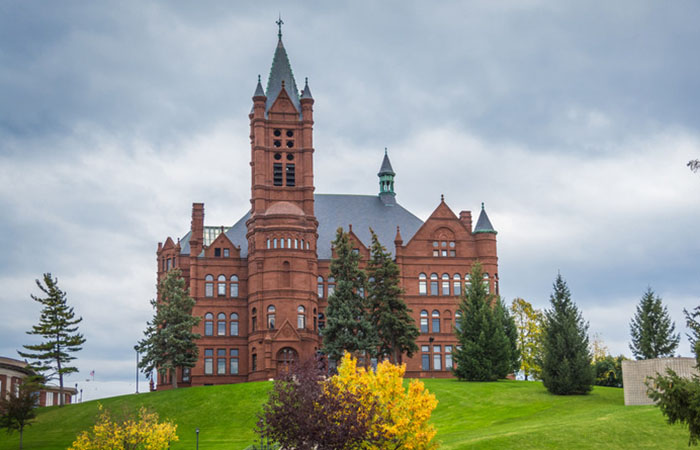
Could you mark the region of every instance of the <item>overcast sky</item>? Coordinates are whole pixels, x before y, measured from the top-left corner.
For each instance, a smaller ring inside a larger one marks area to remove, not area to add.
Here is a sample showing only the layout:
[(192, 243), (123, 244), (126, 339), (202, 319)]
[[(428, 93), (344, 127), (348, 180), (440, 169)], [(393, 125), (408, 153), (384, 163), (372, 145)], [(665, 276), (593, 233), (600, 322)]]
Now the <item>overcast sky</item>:
[[(547, 308), (555, 275), (560, 271), (590, 326), (615, 354), (629, 355), (629, 322), (644, 291), (650, 286), (662, 297), (681, 334), (686, 332), (682, 311), (700, 303), (700, 177), (685, 166), (688, 160), (700, 157), (700, 63), (698, 56), (700, 3), (691, 1), (451, 1), (256, 2), (204, 1), (41, 2), (1, 0), (0, 5), (0, 212), (0, 356), (17, 357), (16, 350), (34, 339), (24, 333), (38, 320), (39, 307), (28, 295), (39, 294), (33, 280), (51, 271), (79, 315), (87, 342), (76, 363), (80, 370), (67, 384), (79, 382), (86, 399), (134, 391), (135, 345), (152, 313), (148, 301), (155, 296), (156, 244), (188, 232), (192, 202), (205, 202), (207, 225), (233, 225), (249, 208), (250, 183), (248, 114), (258, 74), (267, 78), (277, 38), (276, 15), (282, 13), (284, 41), (299, 86), (307, 76), (315, 101), (315, 185), (318, 193), (376, 194), (383, 147), (387, 147), (396, 173), (397, 201), (424, 220), (439, 203), (441, 193), (453, 211), (478, 210), (483, 201), (498, 235), (501, 292), (508, 301), (521, 296), (539, 308)], [(684, 335), (677, 353), (691, 355)], [(95, 381), (84, 382), (95, 369)]]

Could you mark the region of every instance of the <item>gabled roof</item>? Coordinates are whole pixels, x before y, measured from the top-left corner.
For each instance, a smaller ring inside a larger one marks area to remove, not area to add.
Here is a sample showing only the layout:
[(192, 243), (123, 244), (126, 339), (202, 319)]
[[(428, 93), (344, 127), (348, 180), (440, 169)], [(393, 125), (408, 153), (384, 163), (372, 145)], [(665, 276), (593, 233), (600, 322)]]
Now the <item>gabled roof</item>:
[[(393, 254), (394, 250), (393, 242), (396, 235), (396, 227), (400, 225), (401, 233), (405, 240), (409, 241), (423, 224), (422, 220), (398, 204), (391, 206), (386, 206), (378, 196), (366, 195), (352, 195), (314, 194), (314, 201), (315, 215), (319, 222), (318, 231), (318, 259), (331, 260), (331, 243), (335, 238), (337, 228), (342, 227), (347, 231), (351, 223), (354, 233), (367, 248), (371, 245), (370, 227), (375, 231), (380, 242)], [(240, 246), (241, 252), (240, 256), (245, 259), (248, 255), (248, 242), (246, 236), (247, 231), (246, 222), (251, 216), (249, 211), (231, 227), (226, 230), (225, 234), (234, 245)], [(183, 254), (189, 254), (190, 249), (189, 242), (190, 233), (187, 233), (180, 241)], [(216, 228), (220, 231), (220, 227), (204, 227), (206, 228)]]
[(480, 215), (474, 229), (474, 233), (497, 233), (493, 227), (487, 215), (484, 207), (484, 203), (482, 203), (482, 207)]
[(266, 113), (269, 111), (282, 89), (282, 83), (284, 80), (284, 88), (297, 111), (301, 113), (299, 94), (290, 63), (287, 54), (280, 37), (275, 51), (267, 85), (266, 94), (267, 98), (266, 103)]

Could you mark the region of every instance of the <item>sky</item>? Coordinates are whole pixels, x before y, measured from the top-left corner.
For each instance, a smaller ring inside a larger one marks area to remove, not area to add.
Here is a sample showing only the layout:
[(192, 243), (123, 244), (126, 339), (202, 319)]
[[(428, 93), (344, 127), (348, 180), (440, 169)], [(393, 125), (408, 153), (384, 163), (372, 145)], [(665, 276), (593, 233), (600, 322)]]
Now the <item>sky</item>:
[(554, 278), (561, 273), (593, 334), (614, 353), (630, 356), (629, 323), (644, 291), (650, 286), (662, 299), (682, 338), (677, 354), (690, 357), (683, 312), (700, 304), (700, 173), (691, 172), (685, 163), (700, 156), (700, 26), (700, 2), (635, 0), (572, 2), (541, 0), (507, 1), (279, 1), (257, 2), (203, 1), (44, 2), (0, 0), (0, 311), (0, 356), (17, 357), (16, 350), (37, 339), (24, 333), (38, 321), (40, 306), (29, 298), (39, 293), (34, 280), (50, 271), (83, 321), (79, 327), (87, 340), (66, 385), (78, 383), (85, 400), (135, 391), (135, 346), (152, 314), (149, 300), (155, 296), (157, 243), (188, 232), (192, 202), (205, 202), (207, 225), (232, 225), (248, 211), (250, 190), (248, 114), (259, 73), (266, 82), (276, 43), (278, 13), (284, 21), (283, 39), (299, 86), (307, 76), (314, 99), (315, 186), (318, 193), (377, 194), (377, 173), (386, 146), (396, 173), (397, 201), (424, 220), (438, 206), (442, 193), (451, 209), (478, 211), (483, 201), (498, 235), (500, 289), (507, 302), (520, 296), (542, 310), (548, 307)]

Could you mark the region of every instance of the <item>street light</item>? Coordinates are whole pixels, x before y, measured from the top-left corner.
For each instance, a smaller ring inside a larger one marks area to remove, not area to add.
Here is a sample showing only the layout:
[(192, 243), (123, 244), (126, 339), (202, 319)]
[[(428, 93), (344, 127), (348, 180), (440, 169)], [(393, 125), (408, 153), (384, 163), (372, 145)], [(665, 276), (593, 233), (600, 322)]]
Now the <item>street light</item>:
[(196, 428), (196, 449), (198, 450), (199, 448), (199, 432), (200, 432), (199, 428)]
[(134, 350), (136, 351), (136, 394), (140, 393), (139, 392), (139, 388), (138, 386), (139, 380), (139, 357), (138, 346), (134, 346)]

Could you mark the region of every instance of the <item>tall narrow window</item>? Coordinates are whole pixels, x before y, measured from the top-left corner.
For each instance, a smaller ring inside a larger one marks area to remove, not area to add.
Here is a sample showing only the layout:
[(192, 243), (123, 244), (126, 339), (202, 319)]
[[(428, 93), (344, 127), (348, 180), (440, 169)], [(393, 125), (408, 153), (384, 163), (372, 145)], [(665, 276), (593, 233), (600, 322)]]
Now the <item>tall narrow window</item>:
[(442, 276), (442, 295), (445, 296), (449, 296), (450, 294), (450, 276), (446, 273), (445, 272)]
[(289, 187), (294, 187), (295, 185), (295, 165), (291, 163), (287, 163), (289, 164), (286, 164), (286, 185)]
[(191, 380), (191, 370), (189, 367), (185, 367), (182, 371), (182, 381), (185, 382), (190, 382)]
[(231, 313), (230, 316), (230, 335), (233, 336), (238, 336), (239, 334), (239, 317), (237, 313)]
[(224, 375), (226, 372), (226, 350), (224, 349), (217, 349), (217, 375)]
[(456, 331), (460, 331), (461, 330), (462, 312), (459, 310), (457, 310), (455, 314), (455, 327)]
[(318, 276), (317, 279), (317, 294), (318, 298), (323, 298), (324, 296), (324, 280), (322, 276)]
[(436, 273), (432, 273), (430, 277), (431, 281), (430, 282), (430, 295), (436, 296), (439, 295), (438, 292), (439, 291), (438, 286), (439, 288), (438, 276)]
[(251, 315), (251, 331), (254, 332), (256, 331), (257, 327), (257, 310), (256, 308), (252, 308)]
[(223, 274), (218, 276), (217, 281), (217, 295), (220, 296), (225, 296), (226, 294), (226, 278)]
[(443, 332), (447, 333), (451, 333), (452, 331), (452, 322), (451, 311), (446, 309), (443, 313), (443, 324), (444, 322)]
[(442, 369), (441, 358), (441, 346), (439, 345), (434, 345), (433, 348), (433, 369), (436, 370), (440, 370)]
[(217, 316), (217, 335), (220, 336), (225, 336), (226, 334), (226, 315), (223, 313), (219, 313)]
[(427, 277), (425, 273), (420, 273), (419, 276), (419, 295), (427, 295)]
[(316, 332), (317, 332), (317, 312), (315, 308), (314, 307), (312, 316), (313, 318), (313, 331)]
[(456, 273), (455, 275), (454, 273), (453, 284), (453, 295), (457, 296), (461, 295), (461, 291), (462, 283), (460, 274)]
[(239, 373), (239, 350), (237, 349), (230, 349), (230, 373), (231, 375), (235, 375)]
[(267, 325), (268, 329), (275, 329), (275, 306), (273, 305), (269, 305), (267, 309)]
[(335, 288), (335, 282), (334, 277), (329, 277), (328, 280), (328, 285), (327, 294), (329, 298), (334, 292)]
[(306, 327), (306, 321), (305, 310), (304, 306), (300, 305), (297, 309), (297, 328), (301, 329), (305, 329)]
[(432, 313), (432, 332), (435, 333), (440, 333), (440, 314), (438, 310), (433, 310)]
[(283, 262), (282, 273), (282, 281), (281, 285), (284, 287), (289, 287), (291, 282), (291, 275), (290, 264), (287, 260)]
[(213, 373), (213, 349), (205, 349), (204, 354), (205, 358), (204, 359), (204, 371), (205, 375), (212, 375)]
[(420, 332), (425, 334), (429, 333), (428, 324), (428, 311), (426, 310), (422, 310), (420, 314)]
[(489, 274), (485, 272), (483, 275), (483, 281), (484, 285), (486, 288), (487, 293), (490, 293), (489, 276)]
[(213, 297), (214, 295), (214, 279), (213, 275), (209, 274), (205, 276), (205, 296), (208, 297)]
[(453, 368), (452, 353), (452, 346), (450, 345), (446, 345), (445, 348), (445, 370), (449, 370)]
[(230, 278), (230, 297), (235, 298), (239, 296), (239, 279), (236, 275), (232, 275)]
[(422, 355), (421, 356), (421, 370), (425, 371), (429, 371), (430, 369), (430, 349), (428, 345), (422, 345), (421, 348)]
[(282, 186), (283, 184), (283, 172), (282, 174), (283, 167), (282, 163), (273, 163), (273, 185), (276, 186)]
[(253, 353), (251, 359), (252, 372), (253, 371), (257, 371), (257, 354), (255, 353)]
[(205, 319), (204, 323), (205, 327), (205, 336), (212, 336), (213, 334), (214, 321), (213, 320), (213, 314), (211, 313), (206, 313), (205, 315)]
[(325, 317), (323, 313), (319, 313), (318, 316), (318, 327), (319, 331), (323, 329), (325, 326)]

